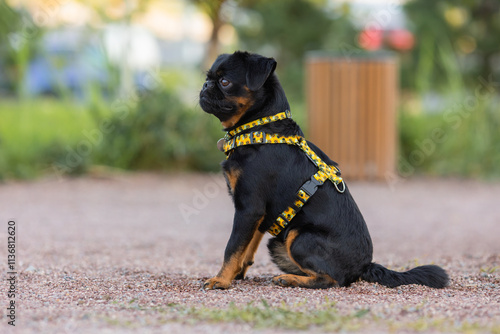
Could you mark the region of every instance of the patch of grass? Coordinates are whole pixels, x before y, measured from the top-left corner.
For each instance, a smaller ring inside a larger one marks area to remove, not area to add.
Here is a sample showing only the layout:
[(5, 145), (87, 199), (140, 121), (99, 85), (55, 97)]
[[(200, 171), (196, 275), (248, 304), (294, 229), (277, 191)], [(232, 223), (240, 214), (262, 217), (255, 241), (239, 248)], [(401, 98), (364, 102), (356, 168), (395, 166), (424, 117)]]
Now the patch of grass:
[(482, 267), (480, 268), (480, 272), (483, 273), (492, 274), (498, 271), (500, 268), (499, 266), (495, 266), (493, 267)]
[(403, 331), (408, 331), (408, 330), (422, 333), (427, 332), (456, 333), (465, 333), (470, 334), (489, 333), (500, 334), (500, 325), (495, 325), (489, 326), (476, 323), (471, 323), (467, 321), (459, 322), (454, 322), (449, 319), (436, 319), (423, 317), (417, 320), (409, 322), (393, 322), (388, 325), (390, 331), (394, 332)]
[(371, 311), (368, 309), (362, 309), (349, 315), (343, 315), (339, 314), (335, 304), (327, 300), (326, 303), (321, 304), (312, 309), (305, 309), (304, 305), (306, 302), (293, 305), (288, 305), (284, 303), (278, 307), (272, 306), (263, 298), (259, 303), (253, 302), (240, 306), (231, 303), (228, 308), (222, 309), (206, 307), (188, 307), (177, 304), (168, 304), (167, 307), (157, 307), (151, 308), (138, 306), (133, 303), (125, 304), (121, 304), (122, 308), (133, 310), (149, 311), (163, 313), (165, 322), (174, 321), (183, 322), (192, 325), (202, 322), (219, 323), (224, 323), (233, 322), (250, 324), (253, 328), (260, 329), (268, 328), (302, 330), (306, 330), (313, 327), (328, 331), (351, 330), (356, 330), (362, 326), (361, 319), (365, 317)]
[(260, 305), (252, 302), (246, 305), (239, 307), (232, 304), (226, 309), (216, 309), (204, 307), (198, 308), (191, 308), (184, 311), (186, 316), (195, 321), (226, 322), (241, 322), (250, 324), (255, 328), (259, 329), (268, 328), (274, 328), (304, 330), (314, 327), (320, 327), (326, 330), (332, 331), (345, 330), (354, 330), (360, 325), (357, 320), (370, 312), (364, 309), (349, 315), (340, 315), (335, 307), (334, 303), (329, 303), (319, 306), (313, 310), (301, 311), (283, 304), (278, 307), (271, 307), (263, 298)]
[[(140, 312), (145, 321), (151, 324), (164, 324), (170, 322), (180, 322), (189, 325), (196, 325), (202, 323), (245, 323), (256, 329), (314, 330), (325, 332), (352, 331), (373, 329), (386, 330), (393, 332), (407, 330), (418, 332), (465, 333), (473, 334), (486, 332), (500, 334), (500, 326), (496, 324), (488, 325), (463, 321), (458, 322), (451, 319), (424, 317), (410, 321), (381, 318), (374, 314), (368, 309), (361, 309), (348, 314), (340, 314), (334, 303), (326, 299), (325, 302), (312, 307), (306, 305), (308, 300), (288, 306), (284, 301), (280, 306), (271, 306), (265, 298), (258, 302), (252, 302), (239, 306), (232, 303), (226, 308), (221, 309), (203, 306), (197, 307), (189, 307), (179, 304), (172, 303), (162, 307), (154, 307), (142, 306), (134, 299), (126, 303), (112, 303), (132, 312)], [(111, 325), (129, 327), (131, 323), (127, 320), (101, 318)]]

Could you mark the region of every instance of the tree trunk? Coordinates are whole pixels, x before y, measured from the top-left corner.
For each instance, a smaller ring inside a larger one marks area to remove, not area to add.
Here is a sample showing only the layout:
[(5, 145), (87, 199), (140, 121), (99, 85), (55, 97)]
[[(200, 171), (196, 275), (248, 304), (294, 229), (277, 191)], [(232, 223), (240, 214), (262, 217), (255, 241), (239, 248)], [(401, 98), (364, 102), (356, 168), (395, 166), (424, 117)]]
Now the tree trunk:
[(224, 23), (221, 17), (220, 12), (223, 4), (226, 0), (216, 0), (211, 3), (207, 13), (211, 19), (213, 28), (211, 34), (207, 47), (205, 55), (202, 64), (204, 70), (208, 70), (213, 62), (219, 54), (219, 45), (218, 34), (220, 30)]
[(213, 20), (213, 28), (211, 36), (207, 46), (207, 50), (203, 62), (203, 69), (209, 69), (211, 65), (218, 55), (219, 53), (219, 48), (218, 33), (220, 29), (223, 24), (221, 20), (217, 18), (216, 20)]

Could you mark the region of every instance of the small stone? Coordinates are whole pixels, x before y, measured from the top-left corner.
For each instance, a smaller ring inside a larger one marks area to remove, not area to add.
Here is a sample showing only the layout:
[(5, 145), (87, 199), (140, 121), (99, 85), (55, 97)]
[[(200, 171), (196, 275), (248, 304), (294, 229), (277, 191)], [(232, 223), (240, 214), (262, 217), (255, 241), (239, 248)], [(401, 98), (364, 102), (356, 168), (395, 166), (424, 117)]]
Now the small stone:
[(28, 272), (36, 272), (37, 270), (36, 268), (31, 265), (23, 271)]

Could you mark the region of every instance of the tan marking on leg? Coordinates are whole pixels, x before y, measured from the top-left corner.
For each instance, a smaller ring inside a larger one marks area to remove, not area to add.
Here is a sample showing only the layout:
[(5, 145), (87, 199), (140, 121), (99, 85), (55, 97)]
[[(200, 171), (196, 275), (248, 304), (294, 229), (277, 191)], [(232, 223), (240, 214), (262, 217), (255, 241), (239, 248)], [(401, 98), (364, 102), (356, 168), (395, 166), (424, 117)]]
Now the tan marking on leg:
[(254, 235), (248, 247), (247, 248), (243, 261), (242, 265), (242, 269), (238, 275), (237, 274), (237, 279), (244, 279), (245, 276), (248, 269), (252, 264), (253, 266), (255, 254), (262, 239), (264, 235), (265, 234), (257, 230)]
[(241, 170), (239, 169), (232, 169), (229, 171), (225, 172), (225, 174), (228, 184), (230, 188), (231, 193), (234, 194), (234, 191), (238, 180), (241, 175)]
[(288, 256), (295, 265), (303, 272), (310, 276), (316, 275), (315, 273), (309, 270), (302, 268), (299, 263), (297, 263), (291, 254), (291, 246), (293, 242), (295, 239), (299, 234), (297, 230), (291, 230), (287, 236), (285, 240), (285, 246)]
[(311, 270), (305, 269), (298, 263), (294, 259), (291, 254), (291, 247), (293, 242), (299, 234), (297, 230), (291, 230), (285, 240), (285, 246), (289, 257), (293, 263), (297, 265), (300, 270), (309, 276), (302, 276), (290, 274), (286, 274), (277, 276), (272, 279), (273, 283), (283, 286), (302, 287), (308, 288), (323, 287), (327, 287), (334, 286), (338, 285), (337, 281), (332, 278), (328, 275), (324, 274), (319, 274)]
[(241, 269), (242, 258), (244, 253), (245, 252), (241, 251), (233, 255), (227, 263), (224, 263), (221, 269), (217, 275), (221, 280), (227, 284), (227, 285), (226, 289), (231, 283), (231, 282), (237, 274)]
[(219, 272), (216, 276), (206, 281), (203, 286), (204, 289), (226, 289), (230, 287), (232, 281), (243, 269), (243, 265), (246, 255), (248, 251), (253, 244), (256, 250), (257, 246), (254, 245), (257, 239), (260, 241), (261, 237), (256, 236), (256, 234), (263, 234), (257, 230), (264, 217), (262, 217), (256, 224), (255, 230), (254, 230), (252, 238), (246, 245), (242, 245), (241, 249), (234, 254), (228, 261), (223, 263), (222, 267)]
[(272, 260), (280, 269), (286, 273), (290, 274), (301, 275), (305, 275), (293, 261), (289, 258), (284, 242), (274, 243), (272, 250), (270, 248)]
[(259, 231), (256, 231), (248, 248), (246, 252), (244, 260), (244, 264), (249, 263), (253, 263), (255, 255), (256, 252), (264, 235), (264, 233)]

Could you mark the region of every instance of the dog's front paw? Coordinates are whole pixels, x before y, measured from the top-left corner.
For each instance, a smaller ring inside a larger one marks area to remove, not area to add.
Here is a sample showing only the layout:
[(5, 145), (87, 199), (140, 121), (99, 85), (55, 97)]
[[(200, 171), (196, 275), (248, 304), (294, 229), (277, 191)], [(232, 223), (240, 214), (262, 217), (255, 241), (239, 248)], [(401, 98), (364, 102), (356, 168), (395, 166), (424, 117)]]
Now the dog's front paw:
[(204, 290), (223, 289), (228, 289), (230, 286), (230, 282), (223, 281), (221, 278), (217, 277), (214, 277), (204, 282), (203, 287)]

